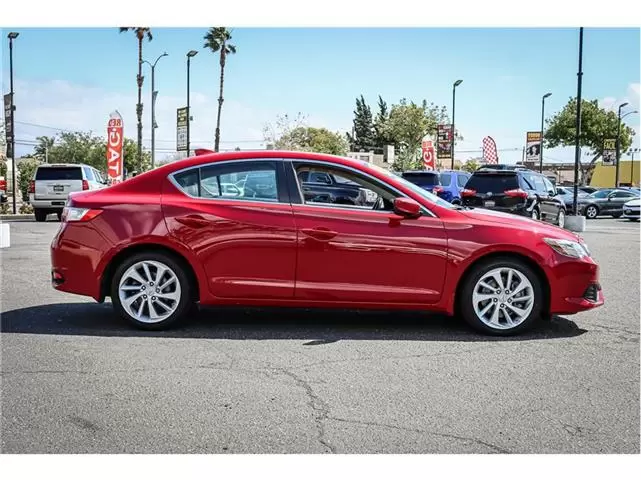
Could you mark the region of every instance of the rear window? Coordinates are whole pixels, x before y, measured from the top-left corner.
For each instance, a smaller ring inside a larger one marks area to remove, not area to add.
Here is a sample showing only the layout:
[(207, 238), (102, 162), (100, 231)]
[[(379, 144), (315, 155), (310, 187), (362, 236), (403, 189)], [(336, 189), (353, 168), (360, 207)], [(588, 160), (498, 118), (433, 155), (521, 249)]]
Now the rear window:
[(502, 192), (506, 190), (516, 189), (519, 188), (518, 179), (516, 173), (503, 174), (499, 173), (488, 174), (476, 173), (469, 180), (466, 185), (466, 188), (475, 190), (475, 191), (484, 193), (491, 192)]
[(402, 177), (408, 181), (420, 186), (430, 185), (431, 186), (435, 185), (439, 185), (439, 179), (437, 173), (425, 172), (420, 172), (412, 173), (408, 172), (402, 174)]
[(441, 173), (440, 175), (440, 179), (441, 185), (446, 186), (450, 186), (451, 182), (452, 174), (448, 173)]
[(81, 167), (45, 167), (43, 168), (38, 168), (36, 174), (35, 180), (83, 180)]

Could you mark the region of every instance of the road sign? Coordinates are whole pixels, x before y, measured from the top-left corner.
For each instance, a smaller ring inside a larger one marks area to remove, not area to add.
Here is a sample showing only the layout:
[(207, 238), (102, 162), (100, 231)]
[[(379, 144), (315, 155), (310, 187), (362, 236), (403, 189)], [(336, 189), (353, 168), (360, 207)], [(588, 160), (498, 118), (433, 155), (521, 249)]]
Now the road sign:
[(437, 125), (437, 151), (438, 159), (451, 159), (452, 143), (453, 139), (452, 130), (452, 125), (450, 124)]
[(177, 108), (177, 151), (187, 151), (187, 121), (188, 123), (187, 107)]
[(534, 131), (532, 132), (527, 132), (526, 137), (526, 161), (531, 162), (537, 162), (540, 160), (540, 156), (542, 139), (542, 135), (540, 131)]

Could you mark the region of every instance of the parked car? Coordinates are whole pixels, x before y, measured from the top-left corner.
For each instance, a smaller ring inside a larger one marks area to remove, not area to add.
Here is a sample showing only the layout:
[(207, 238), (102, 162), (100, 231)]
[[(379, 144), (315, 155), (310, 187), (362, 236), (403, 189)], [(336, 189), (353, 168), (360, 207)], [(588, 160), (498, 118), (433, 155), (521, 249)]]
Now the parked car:
[[(54, 289), (95, 298), (99, 303), (109, 296), (117, 313), (137, 327), (145, 329), (164, 329), (187, 317), (194, 304), (426, 310), (461, 316), (473, 327), (485, 333), (500, 335), (516, 334), (532, 326), (538, 319), (554, 314), (571, 314), (601, 306), (605, 302), (599, 282), (599, 269), (580, 236), (552, 225), (498, 212), (454, 206), (410, 182), (368, 162), (307, 152), (268, 151), (213, 153), (173, 162), (103, 190), (92, 190), (71, 194), (64, 211), (62, 224), (51, 244), (51, 278)], [(375, 193), (376, 201), (370, 206), (319, 203), (301, 193), (300, 172), (313, 170), (339, 176)], [(243, 196), (232, 198), (193, 196), (202, 181), (241, 172), (259, 172), (266, 185), (268, 171), (277, 197), (254, 197), (247, 192), (248, 177)]]
[(374, 199), (371, 192), (367, 192), (354, 182), (338, 175), (310, 168), (308, 169), (300, 169), (297, 173), (304, 199), (320, 203), (332, 204), (337, 203), (349, 205), (366, 205), (368, 202), (373, 203)]
[[(567, 212), (572, 212), (574, 203), (574, 191), (573, 187), (568, 187), (556, 186), (557, 195), (556, 197), (561, 200), (564, 204)], [(578, 193), (577, 198), (581, 198), (587, 196), (588, 194), (578, 189)]]
[(8, 201), (7, 192), (7, 183), (5, 178), (4, 177), (0, 177), (0, 203), (5, 203)]
[(406, 180), (429, 192), (433, 193), (434, 188), (441, 186), (440, 178), (438, 172), (429, 170), (417, 170), (413, 171), (408, 171), (402, 172), (401, 177)]
[(557, 193), (556, 189), (544, 175), (527, 169), (505, 170), (482, 169), (474, 172), (462, 192), (463, 205), (470, 207), (484, 208), (522, 216), (527, 216), (533, 219), (555, 224), (563, 227), (565, 223), (566, 209), (565, 205), (560, 199), (556, 198)]
[(623, 207), (623, 217), (632, 221), (639, 221), (640, 215), (641, 203), (641, 199), (637, 198), (625, 203)]
[(29, 187), (29, 202), (33, 207), (36, 221), (41, 222), (45, 221), (49, 213), (56, 213), (60, 220), (63, 209), (71, 193), (89, 190), (96, 190), (106, 187), (106, 182), (99, 171), (89, 165), (79, 164), (43, 164), (38, 166)]
[(632, 199), (639, 198), (639, 194), (633, 191), (617, 189), (603, 189), (585, 197), (579, 198), (578, 203), (579, 213), (583, 215), (588, 219), (594, 219), (601, 215), (606, 215), (618, 218), (623, 215), (623, 205)]
[[(601, 189), (597, 187), (583, 186), (579, 186), (578, 189), (587, 194), (591, 194), (595, 192), (600, 190)], [(567, 188), (571, 188), (573, 187), (569, 187)]]
[(441, 198), (453, 204), (457, 205), (461, 205), (461, 196), (460, 192), (464, 189), (467, 182), (471, 176), (471, 173), (455, 170), (447, 170), (439, 172), (439, 181), (440, 185), (433, 187), (432, 192), (436, 194)]

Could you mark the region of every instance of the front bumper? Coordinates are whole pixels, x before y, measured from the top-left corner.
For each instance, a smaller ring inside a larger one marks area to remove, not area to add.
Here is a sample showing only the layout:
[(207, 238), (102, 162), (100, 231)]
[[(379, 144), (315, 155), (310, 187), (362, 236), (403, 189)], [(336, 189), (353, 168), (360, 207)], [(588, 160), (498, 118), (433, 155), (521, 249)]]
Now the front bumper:
[(623, 217), (629, 219), (639, 219), (641, 216), (641, 209), (638, 207), (625, 207), (624, 205), (623, 212)]
[(553, 276), (550, 282), (550, 313), (559, 315), (566, 314), (574, 314), (602, 306), (605, 300), (602, 288), (599, 282), (599, 267), (590, 257), (580, 260), (563, 262), (554, 268)]

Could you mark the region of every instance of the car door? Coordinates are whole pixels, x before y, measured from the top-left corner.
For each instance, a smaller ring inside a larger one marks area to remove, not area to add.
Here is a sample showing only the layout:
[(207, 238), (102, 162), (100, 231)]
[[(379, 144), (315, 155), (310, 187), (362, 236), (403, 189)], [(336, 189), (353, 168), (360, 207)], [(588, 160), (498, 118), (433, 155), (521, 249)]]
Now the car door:
[(608, 209), (609, 213), (615, 214), (622, 214), (624, 204), (633, 198), (636, 198), (637, 196), (631, 192), (619, 190), (611, 193), (608, 197)]
[(555, 223), (558, 221), (559, 212), (565, 205), (563, 201), (557, 197), (557, 190), (550, 180), (544, 176), (542, 176), (543, 183), (547, 192), (547, 196), (545, 201), (547, 205), (546, 208), (548, 211), (549, 221)]
[(531, 177), (534, 183), (539, 202), (540, 216), (541, 220), (548, 222), (552, 222), (555, 220), (551, 202), (550, 201), (550, 195), (545, 184), (545, 179), (542, 175), (536, 174), (532, 174)]
[[(169, 176), (164, 186), (161, 200), (168, 230), (172, 236), (192, 250), (207, 275), (209, 289), (213, 295), (222, 298), (249, 299), (291, 299), (294, 294), (296, 255), (296, 231), (287, 187), (284, 178), (282, 161), (278, 159), (249, 159), (214, 163), (177, 172)], [(242, 188), (228, 190), (220, 187), (225, 183), (243, 184)]]
[[(427, 304), (437, 302), (442, 295), (447, 259), (447, 239), (442, 221), (428, 213), (417, 219), (400, 219), (392, 210), (394, 197), (402, 195), (373, 177), (349, 168), (304, 160), (292, 162), (290, 178), (293, 211), (298, 237), (298, 253), (295, 298), (300, 300), (330, 302), (396, 304), (400, 303)], [(344, 178), (358, 184), (361, 188), (371, 193), (365, 196), (374, 200), (364, 205), (353, 205), (324, 203), (302, 196), (297, 171), (311, 165), (320, 169), (325, 169), (336, 178)]]

